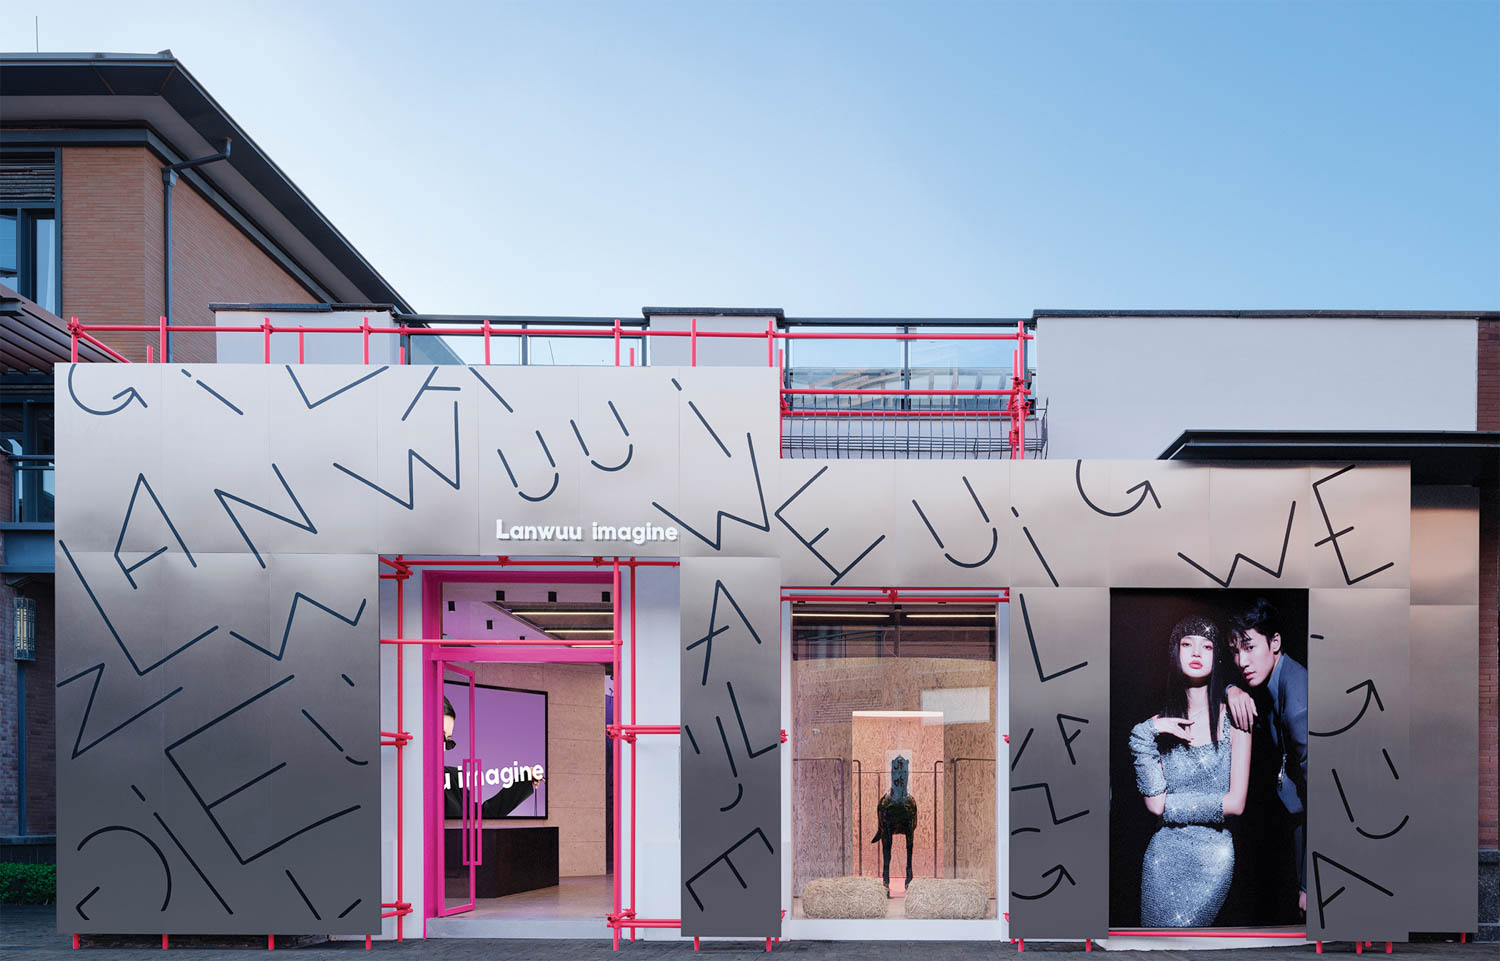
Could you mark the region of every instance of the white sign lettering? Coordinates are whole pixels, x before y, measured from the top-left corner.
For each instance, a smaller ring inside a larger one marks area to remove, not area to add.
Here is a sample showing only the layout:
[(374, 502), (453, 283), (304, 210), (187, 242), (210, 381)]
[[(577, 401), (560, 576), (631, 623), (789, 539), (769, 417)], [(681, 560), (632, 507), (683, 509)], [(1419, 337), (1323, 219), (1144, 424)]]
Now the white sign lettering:
[[(650, 542), (662, 541), (673, 542), (678, 540), (679, 533), (677, 527), (646, 524), (636, 525), (606, 525), (596, 521), (589, 524), (590, 539), (594, 541), (614, 541), (627, 542), (638, 546)], [(496, 539), (502, 541), (550, 541), (583, 540), (584, 527), (577, 525), (506, 525), (503, 519), (496, 518)]]

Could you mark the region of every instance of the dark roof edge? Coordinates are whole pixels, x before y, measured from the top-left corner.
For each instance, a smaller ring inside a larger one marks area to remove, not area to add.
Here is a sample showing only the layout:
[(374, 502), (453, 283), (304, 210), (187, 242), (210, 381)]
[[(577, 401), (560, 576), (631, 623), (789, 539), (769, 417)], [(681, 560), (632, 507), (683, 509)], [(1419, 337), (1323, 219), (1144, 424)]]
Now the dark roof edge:
[(208, 304), (210, 311), (241, 311), (258, 312), (262, 311), (284, 313), (309, 312), (324, 313), (335, 311), (347, 311), (396, 312), (395, 306), (388, 303), (353, 303), (333, 302), (312, 304), (300, 303), (212, 303)]
[(217, 303), (209, 305), (211, 310), (273, 310), (281, 312), (343, 310), (391, 310), (399, 322), (417, 325), (451, 324), (476, 325), (488, 320), (493, 327), (526, 324), (545, 326), (612, 326), (617, 319), (623, 327), (649, 327), (649, 315), (666, 316), (774, 316), (779, 328), (801, 325), (836, 326), (900, 326), (921, 327), (944, 326), (1012, 326), (1021, 324), (1034, 329), (1035, 322), (1027, 318), (1006, 318), (802, 317), (784, 318), (778, 309), (729, 309), (645, 308), (642, 317), (618, 316), (406, 313), (390, 304), (360, 304), (338, 303), (312, 304)]
[(236, 131), (239, 141), (234, 146), (248, 146), (261, 156), (270, 169), (285, 182), (287, 187), (352, 255), (358, 263), (366, 268), (374, 281), (384, 287), (398, 305), (405, 310), (411, 310), (411, 306), (302, 190), (244, 130), (196, 79), (180, 60), (172, 56), (171, 60), (177, 70), (221, 117), (223, 121)]
[(113, 63), (132, 62), (171, 63), (177, 59), (169, 48), (156, 53), (90, 52), (44, 52), (6, 51), (0, 54), (5, 59), (12, 59), (44, 64), (50, 62), (69, 64), (108, 61)]
[(1329, 318), (1414, 320), (1425, 319), (1500, 319), (1500, 310), (1397, 310), (1381, 309), (1361, 310), (1339, 309), (1292, 309), (1270, 310), (1263, 309), (1157, 310), (1094, 310), (1038, 309), (1033, 311), (1033, 318), (1051, 317), (1075, 318), (1150, 317), (1183, 318), (1201, 317), (1214, 318)]
[(480, 325), (487, 319), (492, 326), (512, 327), (518, 325), (559, 326), (599, 326), (610, 328), (618, 321), (623, 328), (637, 328), (650, 326), (646, 319), (630, 317), (539, 315), (482, 315), (460, 314), (408, 314), (398, 313), (396, 319), (400, 322), (421, 325)]
[(1185, 430), (1159, 456), (1158, 460), (1232, 462), (1237, 461), (1276, 462), (1404, 461), (1411, 464), (1413, 484), (1495, 485), (1500, 482), (1500, 431), (1321, 431)]
[[(106, 62), (113, 66), (169, 67), (184, 80), (226, 127), (233, 130), (234, 150), (252, 152), (280, 179), (287, 189), (348, 253), (355, 263), (368, 273), (367, 280), (384, 289), (377, 292), (388, 294), (402, 310), (411, 311), (411, 306), (301, 189), (207, 91), (175, 55), (168, 50), (153, 54), (98, 53), (40, 53), (0, 52), (0, 64), (9, 63), (30, 67), (54, 65), (79, 67)], [(170, 103), (185, 121), (212, 143), (216, 138), (215, 133), (202, 130), (202, 120)], [(330, 262), (356, 287), (365, 286), (330, 258)], [(203, 174), (206, 182), (214, 183), (210, 174)], [(264, 193), (262, 187), (250, 181), (252, 187)], [(318, 241), (309, 235), (308, 240), (317, 246)]]
[[(144, 146), (165, 164), (173, 164), (189, 159), (177, 152), (149, 122), (141, 121), (138, 126), (102, 128), (5, 128), (0, 152), (22, 152), (32, 149), (45, 150), (76, 146)], [(181, 172), (182, 181), (196, 190), (223, 217), (231, 222), (248, 240), (289, 274), (314, 297), (330, 297), (331, 293), (325, 283), (312, 275), (285, 247), (232, 199), (205, 177), (201, 169), (186, 169)]]
[(748, 307), (742, 308), (720, 307), (661, 307), (647, 306), (641, 308), (642, 317), (660, 316), (772, 316), (780, 320), (785, 318), (784, 309), (777, 307)]
[[(325, 313), (340, 311), (390, 312), (397, 323), (415, 327), (450, 326), (477, 326), (488, 320), (493, 327), (511, 327), (519, 325), (547, 326), (612, 327), (617, 318), (580, 316), (481, 315), (405, 313), (390, 303), (354, 303), (333, 302), (312, 304), (298, 303), (210, 303), (209, 308), (213, 311), (238, 311), (256, 313)], [(649, 325), (643, 319), (624, 317), (618, 319), (623, 328), (634, 329)]]
[(784, 319), (782, 326), (805, 325), (830, 326), (898, 326), (921, 327), (981, 327), (1025, 325), (1028, 329), (1035, 329), (1036, 322), (1033, 318), (1015, 317), (971, 317), (951, 318), (929, 317), (793, 317)]
[(1373, 445), (1440, 445), (1465, 444), (1471, 446), (1500, 448), (1500, 431), (1456, 431), (1434, 430), (1400, 431), (1354, 430), (1219, 430), (1190, 429), (1184, 431), (1159, 455), (1158, 459), (1172, 459), (1175, 454), (1191, 446), (1208, 444), (1216, 446), (1251, 448), (1271, 445), (1304, 446), (1320, 444)]

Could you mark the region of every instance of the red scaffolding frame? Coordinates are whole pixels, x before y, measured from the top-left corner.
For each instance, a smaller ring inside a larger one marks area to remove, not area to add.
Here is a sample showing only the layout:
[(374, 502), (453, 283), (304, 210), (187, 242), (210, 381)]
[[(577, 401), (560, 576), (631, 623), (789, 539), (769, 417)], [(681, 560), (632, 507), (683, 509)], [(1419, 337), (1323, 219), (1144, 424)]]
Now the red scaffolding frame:
[[(1026, 422), (1034, 407), (1025, 364), (1025, 343), (1036, 338), (1022, 321), (1015, 321), (1015, 332), (861, 332), (777, 330), (775, 318), (768, 320), (765, 331), (700, 331), (695, 317), (686, 330), (625, 327), (617, 317), (609, 327), (519, 327), (493, 326), (487, 318), (472, 326), (413, 326), (398, 322), (393, 326), (371, 326), (366, 315), (358, 326), (276, 325), (267, 317), (256, 326), (168, 325), (163, 315), (157, 324), (86, 325), (73, 316), (69, 322), (72, 361), (77, 363), (79, 341), (93, 345), (120, 362), (131, 361), (99, 340), (94, 333), (113, 332), (157, 333), (157, 344), (146, 348), (148, 362), (165, 363), (169, 333), (261, 334), (263, 363), (271, 363), (271, 343), (274, 334), (297, 334), (299, 364), (304, 362), (306, 334), (359, 334), (363, 363), (369, 364), (371, 336), (419, 337), (424, 336), (481, 337), (485, 366), (491, 363), (493, 338), (576, 337), (612, 340), (614, 366), (622, 366), (622, 356), (635, 366), (634, 348), (622, 352), (623, 340), (656, 337), (689, 339), (690, 366), (697, 366), (698, 343), (700, 339), (765, 340), (767, 367), (784, 368), (784, 344), (797, 340), (986, 341), (1013, 341), (1011, 387), (987, 389), (788, 388), (780, 378), (780, 418), (846, 416), (846, 411), (792, 410), (793, 398), (800, 396), (896, 397), (1004, 398), (1004, 408), (980, 413), (1005, 419), (1010, 457), (1024, 460)], [(974, 411), (924, 409), (885, 412), (884, 416), (910, 416), (916, 418), (976, 415)], [(407, 363), (406, 350), (400, 349), (401, 364)]]
[[(779, 331), (771, 318), (765, 331), (700, 331), (695, 317), (686, 330), (626, 329), (617, 317), (609, 327), (537, 328), (494, 326), (487, 318), (474, 327), (371, 326), (366, 315), (358, 326), (275, 325), (268, 316), (257, 326), (168, 325), (164, 315), (156, 325), (128, 324), (86, 325), (73, 316), (68, 323), (72, 362), (79, 362), (79, 341), (93, 345), (118, 362), (132, 361), (99, 340), (95, 333), (116, 332), (157, 333), (157, 344), (146, 346), (146, 362), (165, 363), (168, 333), (259, 333), (262, 338), (262, 362), (270, 365), (272, 337), (277, 333), (297, 335), (299, 365), (305, 362), (306, 334), (359, 334), (363, 362), (369, 364), (371, 336), (476, 336), (482, 338), (484, 365), (491, 364), (493, 337), (560, 337), (611, 338), (614, 366), (621, 366), (623, 338), (672, 337), (689, 339), (690, 366), (697, 366), (698, 339), (766, 340), (767, 365), (783, 371), (785, 343), (794, 340), (893, 340), (1014, 341), (1011, 388), (978, 390), (787, 389), (781, 374), (779, 405), (782, 420), (792, 413), (791, 398), (799, 395), (1005, 397), (1011, 456), (1025, 458), (1025, 419), (1031, 408), (1024, 361), (1024, 343), (1035, 338), (1017, 321), (1015, 333), (848, 333), (828, 331)], [(679, 725), (639, 725), (636, 699), (635, 574), (638, 567), (677, 566), (678, 561), (595, 557), (586, 559), (529, 560), (521, 564), (509, 558), (422, 561), (380, 556), (380, 561), (393, 569), (379, 577), (397, 582), (396, 636), (379, 640), (396, 650), (396, 731), (381, 731), (381, 745), (396, 748), (397, 848), (395, 901), (382, 903), (382, 918), (396, 918), (396, 940), (404, 940), (404, 919), (414, 908), (404, 895), (404, 748), (414, 739), (405, 724), (404, 649), (411, 645), (562, 647), (599, 647), (599, 642), (481, 639), (459, 640), (404, 637), (405, 583), (417, 567), (509, 566), (526, 568), (612, 566), (615, 620), (612, 640), (614, 677), (620, 676), (624, 640), (620, 606), (620, 567), (630, 568), (630, 723), (606, 726), (614, 755), (614, 910), (606, 917), (618, 951), (621, 929), (629, 929), (632, 942), (644, 928), (680, 928), (680, 919), (640, 918), (636, 910), (636, 741), (640, 735), (681, 734)], [(621, 878), (622, 743), (631, 747), (631, 817), (628, 907), (624, 902)], [(628, 365), (635, 366), (635, 348), (628, 349)], [(797, 415), (820, 416), (820, 411), (798, 411)], [(405, 365), (408, 354), (402, 347), (399, 360)], [(268, 936), (268, 948), (274, 948), (274, 936)], [(766, 938), (768, 950), (775, 939)]]
[[(146, 362), (165, 363), (168, 333), (261, 334), (263, 363), (270, 365), (272, 336), (276, 334), (297, 334), (297, 363), (304, 363), (306, 334), (359, 334), (364, 364), (369, 364), (371, 336), (457, 336), (482, 338), (484, 365), (491, 365), (492, 338), (572, 337), (612, 339), (614, 366), (622, 366), (622, 340), (653, 337), (687, 338), (691, 366), (696, 366), (699, 339), (765, 340), (768, 366), (782, 371), (779, 383), (779, 417), (849, 416), (845, 411), (793, 410), (792, 398), (799, 396), (1005, 398), (1002, 410), (977, 412), (1008, 421), (1008, 444), (1012, 459), (1025, 459), (1026, 421), (1034, 406), (1025, 363), (1025, 343), (1036, 338), (1020, 320), (1012, 333), (988, 332), (893, 333), (777, 330), (773, 317), (763, 331), (700, 331), (695, 317), (685, 331), (625, 327), (617, 317), (608, 327), (496, 327), (487, 318), (474, 326), (371, 326), (366, 315), (358, 326), (276, 325), (267, 316), (258, 326), (169, 325), (163, 315), (157, 324), (84, 324), (70, 317), (71, 361), (79, 362), (79, 341), (92, 345), (117, 362), (132, 362), (94, 335), (106, 332), (157, 333), (157, 344), (146, 346)], [(404, 918), (414, 910), (404, 896), (404, 749), (413, 739), (405, 724), (403, 651), (410, 645), (564, 647), (599, 647), (601, 642), (479, 639), (411, 639), (403, 637), (404, 585), (418, 566), (527, 568), (611, 566), (614, 590), (613, 668), (617, 683), (622, 664), (624, 636), (620, 603), (621, 567), (630, 568), (630, 723), (614, 723), (605, 727), (614, 753), (614, 909), (606, 918), (618, 951), (621, 929), (629, 929), (632, 942), (641, 928), (680, 928), (681, 920), (636, 916), (636, 740), (641, 735), (680, 734), (679, 725), (639, 725), (636, 700), (635, 573), (639, 567), (678, 566), (679, 561), (612, 557), (515, 561), (504, 554), (491, 559), (417, 560), (379, 556), (393, 570), (378, 577), (397, 582), (397, 635), (379, 642), (396, 648), (396, 731), (381, 731), (381, 745), (397, 749), (397, 873), (395, 901), (382, 903), (382, 918), (396, 918), (396, 940), (404, 940)], [(785, 344), (795, 340), (1014, 341), (1010, 388), (970, 389), (787, 388), (784, 373)], [(840, 592), (811, 588), (783, 588), (781, 601), (848, 604), (1009, 603), (1009, 591), (943, 593), (944, 589), (893, 588)], [(622, 743), (631, 746), (631, 816), (628, 907), (621, 881)], [(923, 409), (877, 412), (880, 416), (941, 417), (950, 411)], [(1243, 932), (1199, 933), (1200, 937), (1251, 937)], [(1183, 936), (1172, 932), (1111, 932), (1144, 936)], [(627, 349), (628, 366), (636, 365), (634, 347)], [(1306, 937), (1305, 932), (1287, 932), (1272, 937)], [(954, 410), (954, 415), (973, 416), (976, 411)], [(408, 363), (405, 347), (400, 349), (400, 364)], [(1011, 940), (1024, 952), (1024, 939)], [(274, 949), (274, 935), (268, 935), (268, 949)], [(778, 939), (766, 938), (766, 951)], [(1371, 942), (1356, 942), (1358, 951)]]
[[(636, 917), (635, 770), (635, 737), (639, 734), (679, 733), (679, 726), (638, 725), (635, 676), (636, 654), (635, 617), (636, 573), (642, 567), (678, 567), (679, 560), (606, 557), (517, 561), (505, 555), (488, 558), (410, 560), (401, 555), (392, 558), (380, 555), (380, 561), (393, 569), (379, 578), (397, 581), (396, 637), (382, 637), (379, 642), (396, 648), (397, 732), (382, 732), (382, 744), (397, 749), (397, 886), (396, 901), (381, 904), (391, 910), (381, 916), (397, 918), (397, 940), (405, 939), (401, 920), (414, 909), (404, 898), (404, 747), (414, 739), (404, 726), (404, 647), (415, 645), (436, 645), (444, 647), (506, 647), (584, 649), (611, 648), (613, 676), (619, 684), (625, 640), (621, 607), (621, 570), (629, 569), (630, 724), (607, 724), (605, 732), (611, 739), (613, 755), (614, 800), (611, 808), (614, 825), (614, 853), (613, 910), (606, 919), (614, 934), (614, 948), (618, 949), (620, 928), (631, 928), (631, 940), (635, 940), (635, 928), (680, 926), (679, 919), (644, 919)], [(612, 575), (613, 630), (610, 641), (554, 639), (500, 639), (404, 638), (403, 630), (405, 611), (404, 584), (418, 568), (481, 568), (486, 567), (544, 571), (550, 568), (611, 567)], [(629, 906), (624, 905), (621, 872), (622, 783), (621, 740), (631, 744), (631, 828)], [(624, 701), (617, 688), (616, 705)]]

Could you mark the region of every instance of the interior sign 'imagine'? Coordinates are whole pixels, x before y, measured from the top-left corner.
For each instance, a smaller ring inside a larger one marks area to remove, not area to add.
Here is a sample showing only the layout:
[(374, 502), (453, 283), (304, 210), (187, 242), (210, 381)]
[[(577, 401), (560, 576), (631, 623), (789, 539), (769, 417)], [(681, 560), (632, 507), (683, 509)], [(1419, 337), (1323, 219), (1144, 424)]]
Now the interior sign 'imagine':
[(509, 789), (513, 784), (526, 780), (542, 781), (545, 777), (545, 769), (543, 765), (521, 765), (513, 761), (509, 767), (493, 768), (485, 768), (479, 778), (471, 778), (458, 771), (444, 772), (444, 789), (450, 790), (456, 787), (478, 787), (482, 784), (486, 786), (501, 786)]

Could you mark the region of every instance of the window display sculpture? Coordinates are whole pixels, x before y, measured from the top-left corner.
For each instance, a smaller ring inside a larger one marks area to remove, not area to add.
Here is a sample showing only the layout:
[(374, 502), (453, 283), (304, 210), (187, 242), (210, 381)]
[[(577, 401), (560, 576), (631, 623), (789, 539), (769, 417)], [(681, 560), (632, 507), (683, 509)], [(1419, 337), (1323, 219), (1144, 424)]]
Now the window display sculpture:
[(870, 843), (878, 841), (882, 844), (883, 866), (882, 878), (889, 897), (890, 883), (890, 864), (894, 835), (900, 833), (906, 836), (906, 884), (910, 885), (913, 875), (913, 841), (917, 820), (917, 806), (914, 796), (908, 792), (909, 762), (905, 757), (897, 756), (891, 761), (891, 789), (879, 799), (877, 810), (877, 832)]

